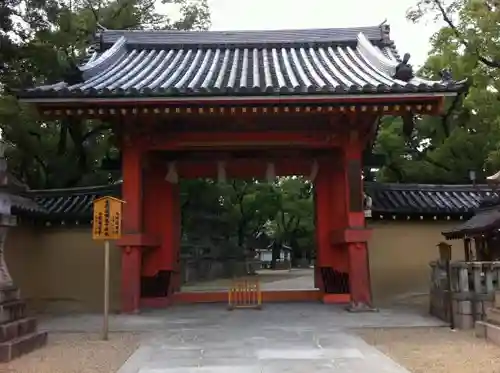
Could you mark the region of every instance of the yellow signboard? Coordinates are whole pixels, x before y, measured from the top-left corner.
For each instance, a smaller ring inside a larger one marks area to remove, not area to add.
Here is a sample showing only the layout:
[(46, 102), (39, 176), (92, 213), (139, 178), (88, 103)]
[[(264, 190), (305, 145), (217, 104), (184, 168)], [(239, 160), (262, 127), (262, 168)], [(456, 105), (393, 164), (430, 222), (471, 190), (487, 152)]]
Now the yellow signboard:
[(97, 199), (93, 202), (93, 222), (92, 226), (93, 238), (95, 240), (115, 240), (121, 238), (121, 230), (122, 210), (123, 200), (108, 196)]

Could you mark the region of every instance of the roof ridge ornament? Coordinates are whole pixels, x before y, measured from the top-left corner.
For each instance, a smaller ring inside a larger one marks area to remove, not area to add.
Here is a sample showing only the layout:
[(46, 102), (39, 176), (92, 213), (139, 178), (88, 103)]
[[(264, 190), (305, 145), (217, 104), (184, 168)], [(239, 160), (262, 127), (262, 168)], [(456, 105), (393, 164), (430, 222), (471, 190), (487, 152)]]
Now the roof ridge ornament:
[(75, 62), (73, 59), (69, 59), (67, 68), (63, 76), (63, 80), (70, 86), (77, 85), (85, 81), (85, 79), (83, 75), (83, 73), (79, 67)]
[(408, 63), (410, 59), (411, 55), (409, 53), (405, 53), (402, 60), (396, 67), (395, 73), (393, 77), (393, 78), (407, 82), (408, 82), (414, 78), (413, 68), (411, 64)]
[(453, 79), (451, 70), (448, 68), (446, 68), (441, 70), (439, 75), (440, 75), (442, 83), (443, 82), (450, 83), (450, 82), (454, 82), (454, 79)]
[(381, 32), (381, 39), (386, 42), (391, 42), (390, 35), (390, 33), (391, 29), (389, 24), (387, 24), (387, 19), (386, 19), (379, 25)]

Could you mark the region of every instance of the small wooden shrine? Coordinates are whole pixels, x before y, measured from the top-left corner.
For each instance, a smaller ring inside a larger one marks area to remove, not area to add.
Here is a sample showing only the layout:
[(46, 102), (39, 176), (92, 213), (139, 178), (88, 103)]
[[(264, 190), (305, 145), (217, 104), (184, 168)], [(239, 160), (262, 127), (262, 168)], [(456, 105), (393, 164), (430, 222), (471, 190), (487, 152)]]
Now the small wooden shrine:
[(500, 260), (500, 196), (498, 193), (498, 188), (500, 180), (500, 172), (487, 178), (488, 183), (491, 187), (491, 191), (479, 201), (479, 206), (476, 210), (474, 216), (468, 220), (448, 231), (443, 232), (443, 236), (448, 240), (462, 239), (464, 243), (464, 255), (465, 261), (476, 261), (483, 262)]

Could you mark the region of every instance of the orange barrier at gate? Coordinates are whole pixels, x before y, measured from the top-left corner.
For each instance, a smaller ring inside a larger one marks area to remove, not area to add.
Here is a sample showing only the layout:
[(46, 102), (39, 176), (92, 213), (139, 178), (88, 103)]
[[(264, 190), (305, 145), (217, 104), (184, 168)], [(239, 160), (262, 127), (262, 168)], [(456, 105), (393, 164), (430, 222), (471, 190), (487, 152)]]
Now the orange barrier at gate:
[(228, 309), (232, 310), (236, 308), (248, 308), (261, 309), (262, 305), (262, 293), (260, 287), (260, 283), (258, 278), (234, 279), (228, 292)]

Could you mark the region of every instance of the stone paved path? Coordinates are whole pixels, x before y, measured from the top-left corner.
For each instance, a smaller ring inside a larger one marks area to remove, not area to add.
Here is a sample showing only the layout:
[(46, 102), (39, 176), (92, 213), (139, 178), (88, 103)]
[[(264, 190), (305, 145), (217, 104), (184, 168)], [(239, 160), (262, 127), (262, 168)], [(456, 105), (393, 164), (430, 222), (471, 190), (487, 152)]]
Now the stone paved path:
[[(234, 328), (238, 329), (246, 325), (258, 326), (287, 327), (321, 329), (343, 329), (369, 327), (422, 327), (445, 326), (443, 322), (435, 318), (420, 315), (412, 310), (398, 309), (381, 309), (380, 312), (357, 314), (346, 312), (343, 307), (334, 305), (326, 305), (319, 303), (278, 303), (274, 304), (265, 304), (263, 310), (259, 311), (249, 310), (236, 310), (229, 313), (223, 304), (177, 306), (163, 310), (157, 310), (145, 311), (138, 315), (110, 315), (110, 330), (117, 332), (163, 332), (217, 325), (221, 325), (225, 328)], [(100, 332), (102, 323), (102, 316), (98, 314), (76, 315), (41, 319), (40, 327), (46, 330), (64, 332)]]
[[(350, 332), (349, 328), (376, 326), (383, 327), (439, 326), (444, 324), (435, 319), (419, 315), (407, 310), (382, 310), (378, 313), (352, 314), (345, 311), (342, 307), (308, 303), (300, 304), (268, 304), (262, 311), (244, 310), (226, 311), (223, 305), (201, 305), (179, 306), (164, 310), (147, 312), (134, 316), (113, 316), (110, 323), (112, 331), (139, 331), (148, 332), (140, 347), (117, 373), (285, 373), (314, 372), (359, 373), (363, 372), (404, 373), (408, 372), (381, 353)], [(43, 320), (42, 327), (53, 331), (98, 331), (101, 325), (101, 317), (97, 315), (87, 315)]]
[(122, 368), (119, 373), (245, 373), (317, 372), (319, 373), (328, 372), (350, 373), (367, 372), (402, 373), (408, 372), (357, 337), (340, 330), (315, 331), (309, 328), (277, 327), (262, 327), (249, 325), (239, 330), (225, 330), (221, 324), (195, 330), (185, 329), (171, 332), (166, 335), (159, 335), (144, 343), (126, 364)]

